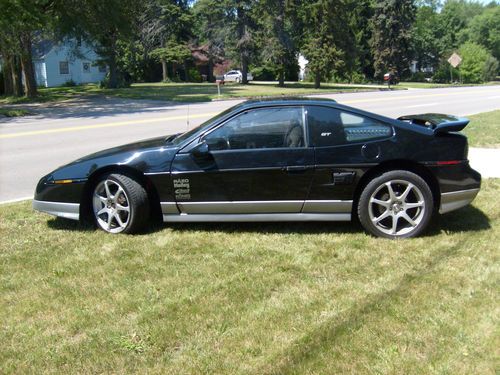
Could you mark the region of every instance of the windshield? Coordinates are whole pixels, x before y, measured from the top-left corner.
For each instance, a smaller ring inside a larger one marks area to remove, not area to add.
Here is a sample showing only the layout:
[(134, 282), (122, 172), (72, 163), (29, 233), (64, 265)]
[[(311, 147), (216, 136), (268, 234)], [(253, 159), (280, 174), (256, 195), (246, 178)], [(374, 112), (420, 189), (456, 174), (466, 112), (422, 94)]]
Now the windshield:
[(200, 125), (178, 136), (169, 142), (170, 143), (175, 145), (179, 145), (181, 143), (185, 140), (189, 138), (193, 135), (199, 132), (203, 132), (203, 130), (207, 129), (213, 122), (222, 117), (226, 115), (234, 109), (234, 107), (232, 107), (211, 118)]

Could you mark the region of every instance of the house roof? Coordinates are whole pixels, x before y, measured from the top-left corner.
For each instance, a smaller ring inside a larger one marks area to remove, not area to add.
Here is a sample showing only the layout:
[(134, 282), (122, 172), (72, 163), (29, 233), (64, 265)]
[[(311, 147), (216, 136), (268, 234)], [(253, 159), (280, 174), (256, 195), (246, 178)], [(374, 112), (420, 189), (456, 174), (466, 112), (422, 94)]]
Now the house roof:
[(32, 49), (32, 53), (33, 59), (41, 59), (45, 57), (50, 51), (54, 46), (56, 43), (53, 41), (48, 39), (44, 39), (37, 42), (33, 43)]

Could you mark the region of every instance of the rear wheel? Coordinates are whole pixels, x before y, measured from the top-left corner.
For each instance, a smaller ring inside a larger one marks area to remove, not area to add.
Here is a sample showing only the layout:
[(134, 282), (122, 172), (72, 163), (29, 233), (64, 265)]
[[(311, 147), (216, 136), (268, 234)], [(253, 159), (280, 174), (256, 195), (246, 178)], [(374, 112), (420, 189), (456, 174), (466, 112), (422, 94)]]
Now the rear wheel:
[(427, 183), (419, 176), (411, 172), (400, 170), (396, 170), (385, 173), (371, 181), (364, 189), (361, 194), (358, 205), (358, 216), (361, 223), (366, 230), (376, 236), (388, 238), (405, 238), (417, 236), (427, 227), (432, 216), (433, 208), (433, 200), (432, 193)]
[(149, 218), (149, 205), (147, 193), (144, 188), (136, 181), (124, 175), (116, 174), (111, 174), (103, 177), (96, 185), (93, 191), (92, 200), (92, 205), (95, 222), (103, 230), (110, 233), (131, 233), (136, 232), (142, 228)]

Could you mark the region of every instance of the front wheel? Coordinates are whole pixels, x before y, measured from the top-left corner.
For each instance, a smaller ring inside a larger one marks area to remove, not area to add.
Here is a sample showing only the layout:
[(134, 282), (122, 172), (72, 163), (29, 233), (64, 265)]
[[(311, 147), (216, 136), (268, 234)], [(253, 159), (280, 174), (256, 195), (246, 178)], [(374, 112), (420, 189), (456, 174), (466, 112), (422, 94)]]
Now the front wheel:
[(361, 223), (366, 230), (375, 236), (389, 238), (407, 238), (419, 235), (428, 225), (433, 213), (433, 200), (432, 193), (427, 183), (420, 176), (408, 171), (396, 170), (385, 173), (371, 181), (364, 189), (361, 194), (358, 205), (358, 216)]
[(127, 176), (118, 174), (111, 174), (103, 177), (94, 188), (92, 198), (93, 213), (96, 224), (105, 231), (111, 233), (131, 233), (136, 232), (142, 228), (149, 218), (149, 205), (147, 193), (141, 184)]

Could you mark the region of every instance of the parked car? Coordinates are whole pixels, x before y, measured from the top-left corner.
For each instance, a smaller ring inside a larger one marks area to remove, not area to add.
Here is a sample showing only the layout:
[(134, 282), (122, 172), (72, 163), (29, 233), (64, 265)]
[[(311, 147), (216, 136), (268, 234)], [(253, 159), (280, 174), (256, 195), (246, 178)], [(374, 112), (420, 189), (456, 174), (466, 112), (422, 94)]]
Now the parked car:
[[(241, 83), (242, 81), (242, 72), (239, 70), (232, 70), (224, 74), (224, 82), (234, 82)], [(251, 73), (247, 71), (247, 81), (249, 82), (253, 80), (253, 77)]]
[(270, 100), (248, 101), (231, 108), (186, 133), (157, 138), (110, 149), (83, 158), (55, 170), (41, 179), (36, 189), (33, 206), (37, 210), (69, 219), (92, 219), (102, 229), (111, 233), (131, 233), (140, 230), (154, 212), (158, 212), (165, 222), (314, 221), (347, 221), (357, 217), (368, 232), (380, 237), (399, 238), (416, 236), (426, 229), (433, 214), (450, 212), (466, 205), (474, 199), (480, 188), (481, 175), (469, 167), (467, 138), (459, 133), (468, 123), (468, 119), (436, 114), (414, 115), (393, 119), (339, 104), (327, 99), (284, 98)]

